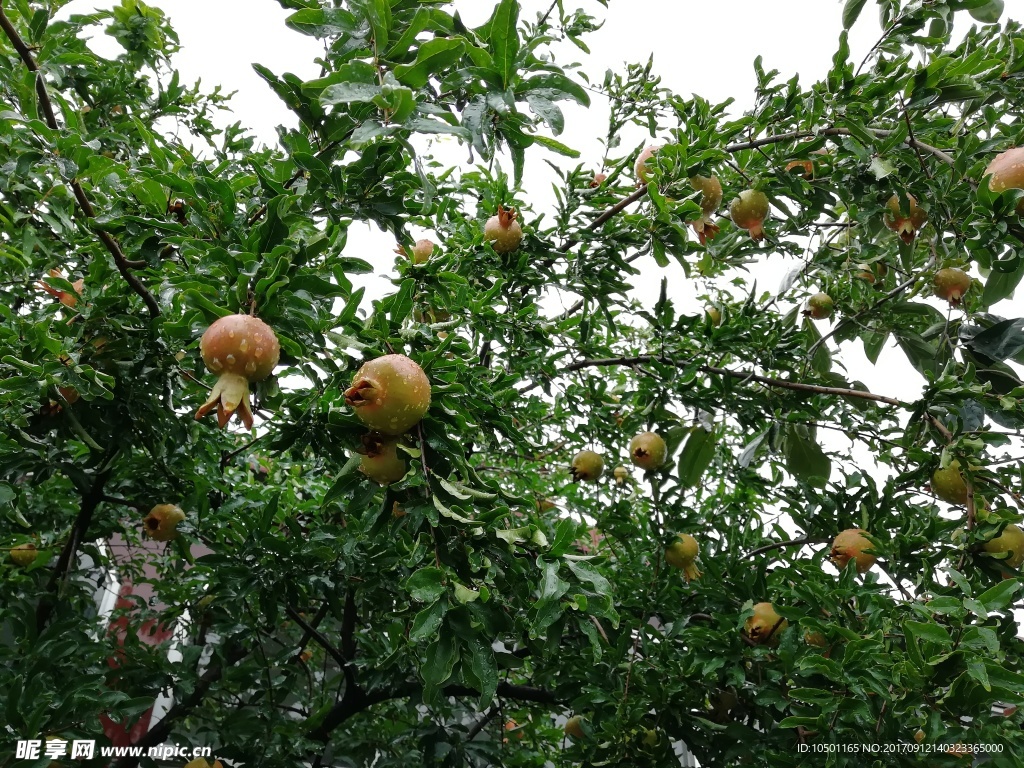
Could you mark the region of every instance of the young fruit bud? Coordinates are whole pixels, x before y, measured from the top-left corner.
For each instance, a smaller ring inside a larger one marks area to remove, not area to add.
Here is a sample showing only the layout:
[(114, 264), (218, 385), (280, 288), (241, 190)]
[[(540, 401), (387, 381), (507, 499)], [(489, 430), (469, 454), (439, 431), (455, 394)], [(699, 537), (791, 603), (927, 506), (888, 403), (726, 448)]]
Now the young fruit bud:
[(247, 315), (235, 314), (220, 318), (207, 329), (200, 340), (200, 349), (204, 362), (209, 370), (219, 377), (208, 398), (196, 413), (196, 420), (201, 418), (216, 408), (219, 426), (223, 428), (235, 413), (247, 429), (253, 428), (253, 417), (249, 402), (249, 383), (263, 380), (271, 374), (279, 361), (280, 346), (274, 331), (260, 319)]
[[(990, 176), (989, 187), (993, 192), (1000, 193), (1009, 189), (1024, 189), (1024, 147), (1010, 149), (998, 155), (993, 159), (984, 172), (984, 176)], [(1020, 199), (1016, 207), (1016, 213), (1024, 217), (1024, 199)]]
[(927, 213), (917, 205), (917, 201), (914, 196), (907, 194), (906, 197), (909, 207), (905, 212), (901, 209), (901, 201), (898, 195), (894, 195), (888, 200), (883, 220), (886, 227), (898, 233), (900, 237), (906, 244), (913, 241), (917, 232), (924, 226), (928, 219)]
[(361, 438), (362, 444), (361, 449), (362, 457), (360, 469), (367, 477), (383, 486), (399, 481), (405, 476), (407, 469), (406, 461), (398, 455), (396, 440), (386, 440), (378, 433), (371, 433)]
[(762, 240), (764, 236), (763, 223), (769, 212), (769, 200), (763, 192), (756, 190), (744, 190), (732, 202), (730, 206), (730, 215), (734, 224), (739, 228), (747, 229), (751, 238), (756, 241)]
[(834, 306), (832, 298), (827, 293), (817, 293), (809, 298), (807, 304), (804, 314), (813, 319), (825, 319), (831, 317), (834, 310)]
[(571, 465), (571, 472), (574, 482), (596, 482), (603, 472), (604, 466), (604, 462), (600, 455), (593, 451), (589, 450), (585, 450), (578, 453), (574, 458)]
[(392, 509), (392, 517), (395, 519), (399, 519), (407, 515), (407, 511), (399, 505), (398, 501), (394, 501)]
[(695, 565), (695, 561), (699, 553), (699, 545), (695, 538), (688, 534), (677, 534), (676, 539), (665, 549), (665, 560), (672, 567), (683, 571), (683, 577), (687, 583), (700, 577), (701, 573)]
[(634, 170), (638, 185), (648, 183), (650, 179), (650, 168), (648, 163), (663, 145), (652, 145), (645, 148), (639, 155), (635, 163)]
[(634, 437), (630, 444), (630, 455), (633, 464), (647, 471), (655, 470), (663, 464), (667, 456), (667, 447), (665, 441), (658, 434), (651, 432), (644, 432)]
[(971, 278), (963, 270), (952, 268), (945, 268), (937, 271), (933, 280), (933, 286), (935, 295), (948, 301), (950, 305), (957, 306), (961, 303), (961, 299), (971, 285)]
[(147, 536), (156, 541), (170, 541), (178, 536), (177, 525), (185, 519), (184, 513), (178, 506), (169, 504), (160, 504), (153, 507), (143, 522), (143, 529)]
[(500, 254), (506, 254), (515, 251), (519, 246), (523, 238), (523, 232), (520, 224), (517, 220), (518, 215), (515, 209), (499, 206), (497, 214), (488, 219), (484, 228), (484, 239), (492, 244), (493, 249)]
[(1012, 568), (1019, 568), (1024, 562), (1024, 532), (1018, 525), (1008, 524), (1000, 535), (986, 542), (983, 546), (985, 552), (995, 555), (1006, 555), (1006, 559), (1001, 560), (1001, 563)]
[(367, 427), (382, 434), (395, 436), (403, 434), (419, 423), (429, 407), (431, 400), (430, 382), (423, 370), (416, 362), (401, 354), (390, 354), (369, 361), (362, 366), (356, 374), (351, 387), (344, 393), (347, 404), (352, 407), (359, 418)]
[(874, 546), (866, 536), (868, 532), (861, 529), (848, 529), (839, 533), (833, 543), (830, 556), (835, 565), (840, 571), (844, 570), (852, 559), (856, 562), (857, 571), (862, 574), (868, 571), (876, 562), (876, 556), (870, 553)]
[(27, 567), (31, 565), (36, 561), (38, 554), (36, 546), (30, 542), (12, 547), (9, 552), (9, 559), (16, 565), (22, 567)]
[(564, 734), (577, 740), (582, 739), (586, 736), (585, 735), (582, 724), (582, 717), (578, 715), (574, 715), (567, 720), (564, 726)]
[(788, 621), (779, 616), (770, 602), (761, 602), (753, 606), (753, 615), (746, 620), (744, 632), (751, 640), (758, 644), (778, 645), (781, 634), (788, 627)]
[(933, 493), (941, 499), (951, 504), (964, 506), (968, 499), (968, 489), (961, 473), (959, 461), (954, 460), (947, 467), (937, 469), (932, 473), (931, 486)]
[(613, 476), (617, 485), (621, 487), (625, 485), (629, 477), (629, 471), (626, 467), (619, 465), (614, 468), (613, 472)]

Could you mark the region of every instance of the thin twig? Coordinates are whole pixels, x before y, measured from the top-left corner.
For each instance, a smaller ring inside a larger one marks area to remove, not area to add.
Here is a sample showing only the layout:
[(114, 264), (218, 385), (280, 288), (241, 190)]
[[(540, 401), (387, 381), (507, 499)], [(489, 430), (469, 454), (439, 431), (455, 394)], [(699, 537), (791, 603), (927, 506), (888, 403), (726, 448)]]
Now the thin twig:
[(822, 539), (813, 537), (805, 537), (797, 539), (777, 542), (757, 548), (746, 554), (740, 559), (748, 559), (761, 554), (777, 549), (808, 544), (821, 543)]

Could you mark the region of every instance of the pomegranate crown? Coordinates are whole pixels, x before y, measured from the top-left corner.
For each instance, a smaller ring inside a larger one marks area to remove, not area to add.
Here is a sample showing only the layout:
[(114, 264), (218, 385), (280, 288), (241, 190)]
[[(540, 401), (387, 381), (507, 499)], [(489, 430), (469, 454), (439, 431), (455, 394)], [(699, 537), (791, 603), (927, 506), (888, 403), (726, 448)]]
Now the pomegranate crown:
[(506, 208), (499, 204), (497, 211), (497, 215), (499, 223), (503, 228), (508, 228), (518, 217), (518, 213), (515, 208)]

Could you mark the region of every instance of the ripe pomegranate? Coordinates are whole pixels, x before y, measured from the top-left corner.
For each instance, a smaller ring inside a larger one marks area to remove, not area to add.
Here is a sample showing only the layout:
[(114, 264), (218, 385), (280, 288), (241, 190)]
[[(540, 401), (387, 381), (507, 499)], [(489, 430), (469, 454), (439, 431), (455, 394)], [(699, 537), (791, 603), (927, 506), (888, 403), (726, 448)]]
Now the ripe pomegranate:
[(390, 354), (369, 361), (362, 366), (356, 374), (351, 387), (344, 393), (347, 404), (353, 407), (357, 416), (372, 430), (388, 435), (402, 435), (418, 423), (429, 408), (431, 400), (430, 382), (423, 370), (416, 362), (401, 354)]
[(406, 461), (397, 453), (397, 440), (386, 440), (378, 433), (371, 433), (362, 437), (361, 453), (363, 454), (360, 469), (367, 477), (383, 486), (399, 481), (405, 476), (407, 469)]
[(177, 525), (185, 519), (185, 514), (178, 506), (170, 504), (160, 504), (153, 507), (143, 522), (143, 529), (147, 536), (156, 541), (170, 541), (178, 536)]
[(701, 573), (694, 563), (699, 553), (699, 545), (695, 538), (688, 534), (677, 534), (676, 539), (665, 549), (665, 558), (668, 565), (683, 571), (683, 577), (687, 583), (700, 577)]
[[(84, 289), (84, 279), (78, 279), (72, 283), (74, 293), (61, 289), (53, 287), (46, 283), (45, 280), (39, 282), (39, 286), (47, 293), (57, 298), (61, 304), (70, 309), (75, 307)], [(63, 274), (60, 270), (52, 269), (48, 272), (50, 277), (64, 278)]]
[(430, 239), (420, 239), (415, 244), (412, 251), (411, 261), (415, 264), (421, 264), (427, 261), (434, 251), (435, 245)]
[(983, 546), (984, 551), (991, 554), (999, 555), (1006, 554), (1006, 559), (1001, 561), (1004, 565), (1014, 568), (1019, 568), (1024, 562), (1024, 531), (1018, 525), (1010, 524), (1005, 527), (1000, 535), (986, 542)]
[(590, 183), (590, 188), (596, 188), (606, 181), (607, 175), (603, 173), (596, 173)]
[(484, 239), (492, 244), (493, 249), (500, 254), (506, 254), (515, 251), (519, 246), (523, 238), (523, 232), (520, 224), (517, 220), (518, 214), (515, 209), (499, 206), (496, 215), (488, 219), (484, 228)]
[(723, 197), (723, 192), (721, 184), (718, 178), (714, 176), (706, 177), (697, 175), (690, 178), (690, 184), (693, 189), (701, 192), (700, 204), (702, 211), (702, 217), (690, 223), (698, 237), (699, 241), (703, 246), (709, 240), (716, 236), (720, 228), (714, 222), (711, 217), (717, 210), (721, 204)]
[(637, 158), (634, 168), (635, 176), (639, 185), (649, 183), (650, 177), (648, 163), (663, 145), (650, 145), (643, 150)]
[[(509, 719), (504, 726), (504, 732), (514, 735), (517, 740), (522, 740), (526, 734), (520, 729), (518, 723), (513, 719)], [(503, 743), (508, 743), (508, 739), (507, 736), (503, 738)]]
[(730, 215), (734, 224), (739, 228), (747, 229), (751, 238), (756, 241), (762, 240), (764, 236), (763, 223), (769, 212), (769, 200), (763, 192), (756, 190), (743, 190), (732, 202), (730, 206)]
[(626, 467), (619, 465), (614, 468), (613, 472), (613, 476), (618, 486), (624, 486), (628, 480), (629, 476), (629, 471)]
[(592, 450), (583, 450), (576, 455), (573, 460), (571, 466), (571, 472), (574, 482), (596, 482), (603, 472), (604, 464), (602, 457)]
[(746, 620), (744, 632), (754, 642), (759, 644), (778, 645), (781, 634), (788, 627), (788, 621), (779, 616), (770, 602), (761, 602), (753, 606), (753, 615)]
[(852, 559), (856, 562), (857, 571), (862, 574), (866, 572), (873, 566), (877, 559), (875, 555), (869, 552), (874, 546), (866, 536), (868, 532), (861, 529), (848, 529), (839, 533), (833, 543), (830, 556), (837, 568), (842, 571)]
[(808, 180), (813, 179), (814, 175), (814, 163), (810, 160), (795, 160), (789, 162), (785, 167), (785, 172), (797, 171), (799, 175)]
[(834, 304), (832, 298), (826, 293), (821, 292), (811, 296), (808, 300), (807, 307), (803, 313), (813, 319), (825, 319), (832, 316), (834, 309)]
[(906, 244), (913, 241), (917, 232), (924, 226), (928, 219), (927, 213), (917, 205), (917, 201), (914, 196), (907, 194), (907, 200), (910, 206), (905, 213), (901, 208), (901, 202), (898, 195), (893, 195), (886, 204), (886, 211), (883, 218), (886, 227), (898, 233), (900, 237)]
[(866, 263), (859, 263), (856, 267), (857, 271), (854, 275), (855, 278), (862, 280), (872, 285), (876, 283), (876, 277), (870, 265)]
[(582, 717), (578, 715), (574, 715), (567, 720), (564, 726), (564, 733), (569, 736), (575, 739), (582, 739), (586, 736), (582, 724)]
[(961, 472), (959, 461), (954, 460), (946, 467), (937, 469), (932, 473), (931, 486), (933, 493), (941, 499), (951, 504), (958, 505), (966, 505), (968, 498), (968, 489)]
[[(984, 176), (989, 176), (989, 187), (994, 192), (1000, 193), (1009, 189), (1024, 189), (1024, 147), (1010, 149), (996, 156), (990, 163), (984, 172)], [(1017, 202), (1016, 211), (1018, 215), (1024, 216), (1024, 198)]]
[(705, 310), (705, 314), (711, 324), (717, 327), (721, 325), (722, 321), (722, 315), (721, 310), (716, 307), (710, 307)]
[(945, 268), (937, 271), (933, 280), (933, 286), (935, 295), (948, 301), (950, 305), (955, 306), (959, 305), (963, 296), (971, 285), (972, 280), (963, 270), (952, 268)]
[(20, 567), (26, 567), (30, 566), (36, 561), (38, 554), (35, 544), (29, 543), (24, 543), (11, 548), (9, 552), (9, 559), (16, 565)]
[(247, 430), (253, 427), (253, 417), (249, 402), (249, 383), (263, 380), (269, 376), (279, 361), (280, 349), (278, 340), (272, 329), (260, 319), (247, 315), (235, 314), (220, 318), (207, 329), (200, 340), (200, 349), (204, 362), (209, 370), (219, 377), (208, 398), (196, 413), (196, 420), (201, 418), (216, 408), (219, 426), (223, 428), (235, 412)]
[(633, 464), (647, 471), (655, 470), (665, 462), (667, 455), (667, 447), (665, 441), (658, 434), (651, 432), (643, 432), (634, 437), (630, 444), (630, 453)]

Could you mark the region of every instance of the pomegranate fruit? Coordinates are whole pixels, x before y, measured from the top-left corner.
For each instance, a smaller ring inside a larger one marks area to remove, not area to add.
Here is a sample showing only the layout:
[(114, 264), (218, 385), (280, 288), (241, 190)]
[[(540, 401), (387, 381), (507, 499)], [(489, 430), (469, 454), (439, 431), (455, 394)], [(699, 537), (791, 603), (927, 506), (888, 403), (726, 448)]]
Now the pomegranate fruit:
[(699, 545), (695, 538), (688, 534), (677, 534), (676, 538), (665, 550), (665, 561), (672, 567), (683, 571), (683, 577), (687, 583), (700, 577), (701, 573), (694, 563), (699, 553)]
[(596, 188), (606, 181), (607, 175), (603, 173), (596, 173), (590, 183), (590, 188)]
[(924, 226), (928, 219), (927, 213), (923, 209), (919, 208), (915, 197), (907, 193), (906, 197), (910, 207), (904, 212), (901, 208), (901, 201), (898, 195), (892, 195), (886, 204), (886, 211), (883, 219), (886, 227), (896, 232), (905, 243), (913, 242), (917, 232)]
[(766, 644), (774, 646), (778, 644), (781, 635), (788, 625), (788, 621), (779, 616), (770, 602), (761, 602), (753, 606), (753, 615), (748, 618), (745, 624), (744, 632), (751, 640), (758, 644)]
[(603, 472), (604, 464), (602, 457), (592, 450), (583, 450), (576, 455), (573, 460), (571, 466), (571, 472), (574, 482), (596, 482)]
[(414, 264), (421, 264), (426, 262), (434, 252), (435, 246), (433, 242), (429, 239), (420, 239), (415, 244), (412, 251), (411, 260)]
[(717, 327), (721, 325), (722, 321), (722, 315), (721, 310), (716, 307), (710, 307), (705, 310), (705, 314), (711, 324)]
[(582, 717), (578, 715), (574, 715), (567, 720), (564, 726), (564, 734), (575, 739), (583, 739), (585, 735), (582, 724)]
[(645, 470), (650, 471), (658, 468), (664, 463), (667, 456), (667, 447), (665, 441), (658, 434), (651, 432), (643, 432), (634, 437), (630, 444), (630, 455), (633, 464)]
[(650, 178), (650, 170), (648, 163), (663, 145), (649, 145), (638, 156), (634, 167), (634, 171), (638, 184), (645, 184), (649, 182)]
[(963, 296), (970, 287), (972, 280), (963, 270), (952, 268), (945, 268), (937, 271), (933, 279), (933, 286), (935, 295), (948, 301), (949, 305), (956, 306), (960, 305)]
[(804, 178), (809, 180), (814, 178), (814, 163), (810, 160), (796, 160), (788, 162), (785, 168), (785, 172), (789, 173), (795, 171)]
[(629, 471), (626, 467), (619, 465), (614, 468), (613, 475), (617, 485), (624, 486), (628, 480), (629, 476)]
[(812, 646), (823, 648), (827, 646), (827, 640), (823, 633), (806, 630), (804, 636), (805, 643)]
[(854, 277), (868, 283), (868, 284), (873, 285), (876, 281), (876, 277), (870, 265), (866, 263), (861, 263), (856, 265), (857, 272), (855, 272)]
[(756, 190), (743, 190), (732, 202), (730, 206), (730, 215), (734, 224), (739, 228), (747, 229), (751, 238), (756, 241), (762, 240), (764, 236), (763, 223), (769, 212), (769, 200), (763, 192)]
[(200, 342), (201, 355), (208, 369), (219, 377), (208, 398), (196, 413), (196, 420), (201, 418), (216, 408), (219, 426), (223, 428), (235, 413), (248, 430), (253, 427), (253, 417), (249, 402), (249, 383), (263, 380), (269, 376), (279, 361), (280, 345), (274, 332), (265, 322), (253, 316), (237, 314), (223, 317), (214, 322), (203, 335)]
[(846, 568), (851, 560), (855, 561), (857, 570), (861, 574), (867, 572), (876, 562), (876, 556), (868, 551), (874, 547), (866, 535), (867, 531), (860, 529), (848, 529), (839, 533), (833, 542), (830, 556), (833, 562), (840, 571)]
[[(509, 719), (504, 726), (504, 731), (515, 736), (516, 739), (521, 740), (524, 738), (525, 734), (514, 719)], [(508, 737), (503, 737), (503, 743), (508, 743)]]
[(826, 293), (821, 292), (809, 297), (804, 314), (813, 319), (826, 319), (832, 316), (834, 309), (834, 304), (832, 298)]
[(383, 486), (399, 481), (405, 476), (407, 469), (406, 461), (397, 453), (397, 440), (386, 440), (378, 433), (372, 433), (363, 436), (361, 449), (362, 457), (360, 469), (368, 478)]
[(1010, 524), (1005, 527), (1000, 535), (986, 542), (983, 546), (985, 552), (996, 555), (1006, 554), (1006, 559), (1000, 561), (1011, 568), (1019, 568), (1024, 562), (1024, 531), (1018, 525)]
[(431, 399), (430, 383), (424, 371), (416, 362), (402, 354), (390, 354), (368, 361), (358, 370), (351, 386), (344, 394), (347, 404), (353, 408), (360, 420), (372, 430), (387, 435), (401, 435), (420, 422), (430, 405)]
[(38, 555), (38, 551), (35, 545), (31, 543), (24, 543), (11, 548), (9, 552), (9, 559), (16, 565), (20, 567), (27, 567), (33, 564), (36, 560)]
[[(73, 282), (72, 285), (74, 292), (71, 292), (51, 286), (43, 280), (39, 282), (39, 286), (47, 293), (57, 298), (61, 304), (70, 309), (76, 306), (84, 288), (84, 279), (79, 279)], [(63, 279), (64, 275), (60, 270), (54, 269), (49, 270), (49, 276)]]
[(156, 541), (170, 541), (178, 536), (177, 525), (185, 519), (185, 514), (178, 506), (170, 504), (160, 504), (153, 507), (143, 522), (143, 529), (147, 536)]
[(941, 499), (951, 504), (958, 505), (966, 505), (968, 498), (968, 488), (961, 473), (959, 461), (954, 460), (947, 467), (937, 469), (932, 473), (931, 486), (933, 493)]
[(523, 232), (520, 224), (517, 219), (518, 215), (515, 209), (499, 206), (496, 215), (488, 219), (484, 227), (484, 239), (492, 244), (493, 249), (500, 254), (506, 254), (515, 251), (519, 246), (523, 238)]
[(714, 238), (720, 229), (711, 217), (717, 210), (721, 204), (723, 197), (723, 190), (719, 179), (714, 176), (706, 177), (697, 175), (690, 178), (690, 184), (693, 189), (701, 192), (700, 203), (703, 215), (698, 219), (691, 222), (691, 226), (697, 235), (700, 243), (704, 245), (709, 240)]
[[(996, 156), (990, 163), (984, 172), (984, 176), (989, 176), (989, 187), (994, 192), (1000, 193), (1009, 189), (1024, 189), (1024, 147), (1010, 149)], [(1018, 215), (1024, 216), (1024, 198), (1017, 202), (1016, 211)]]

